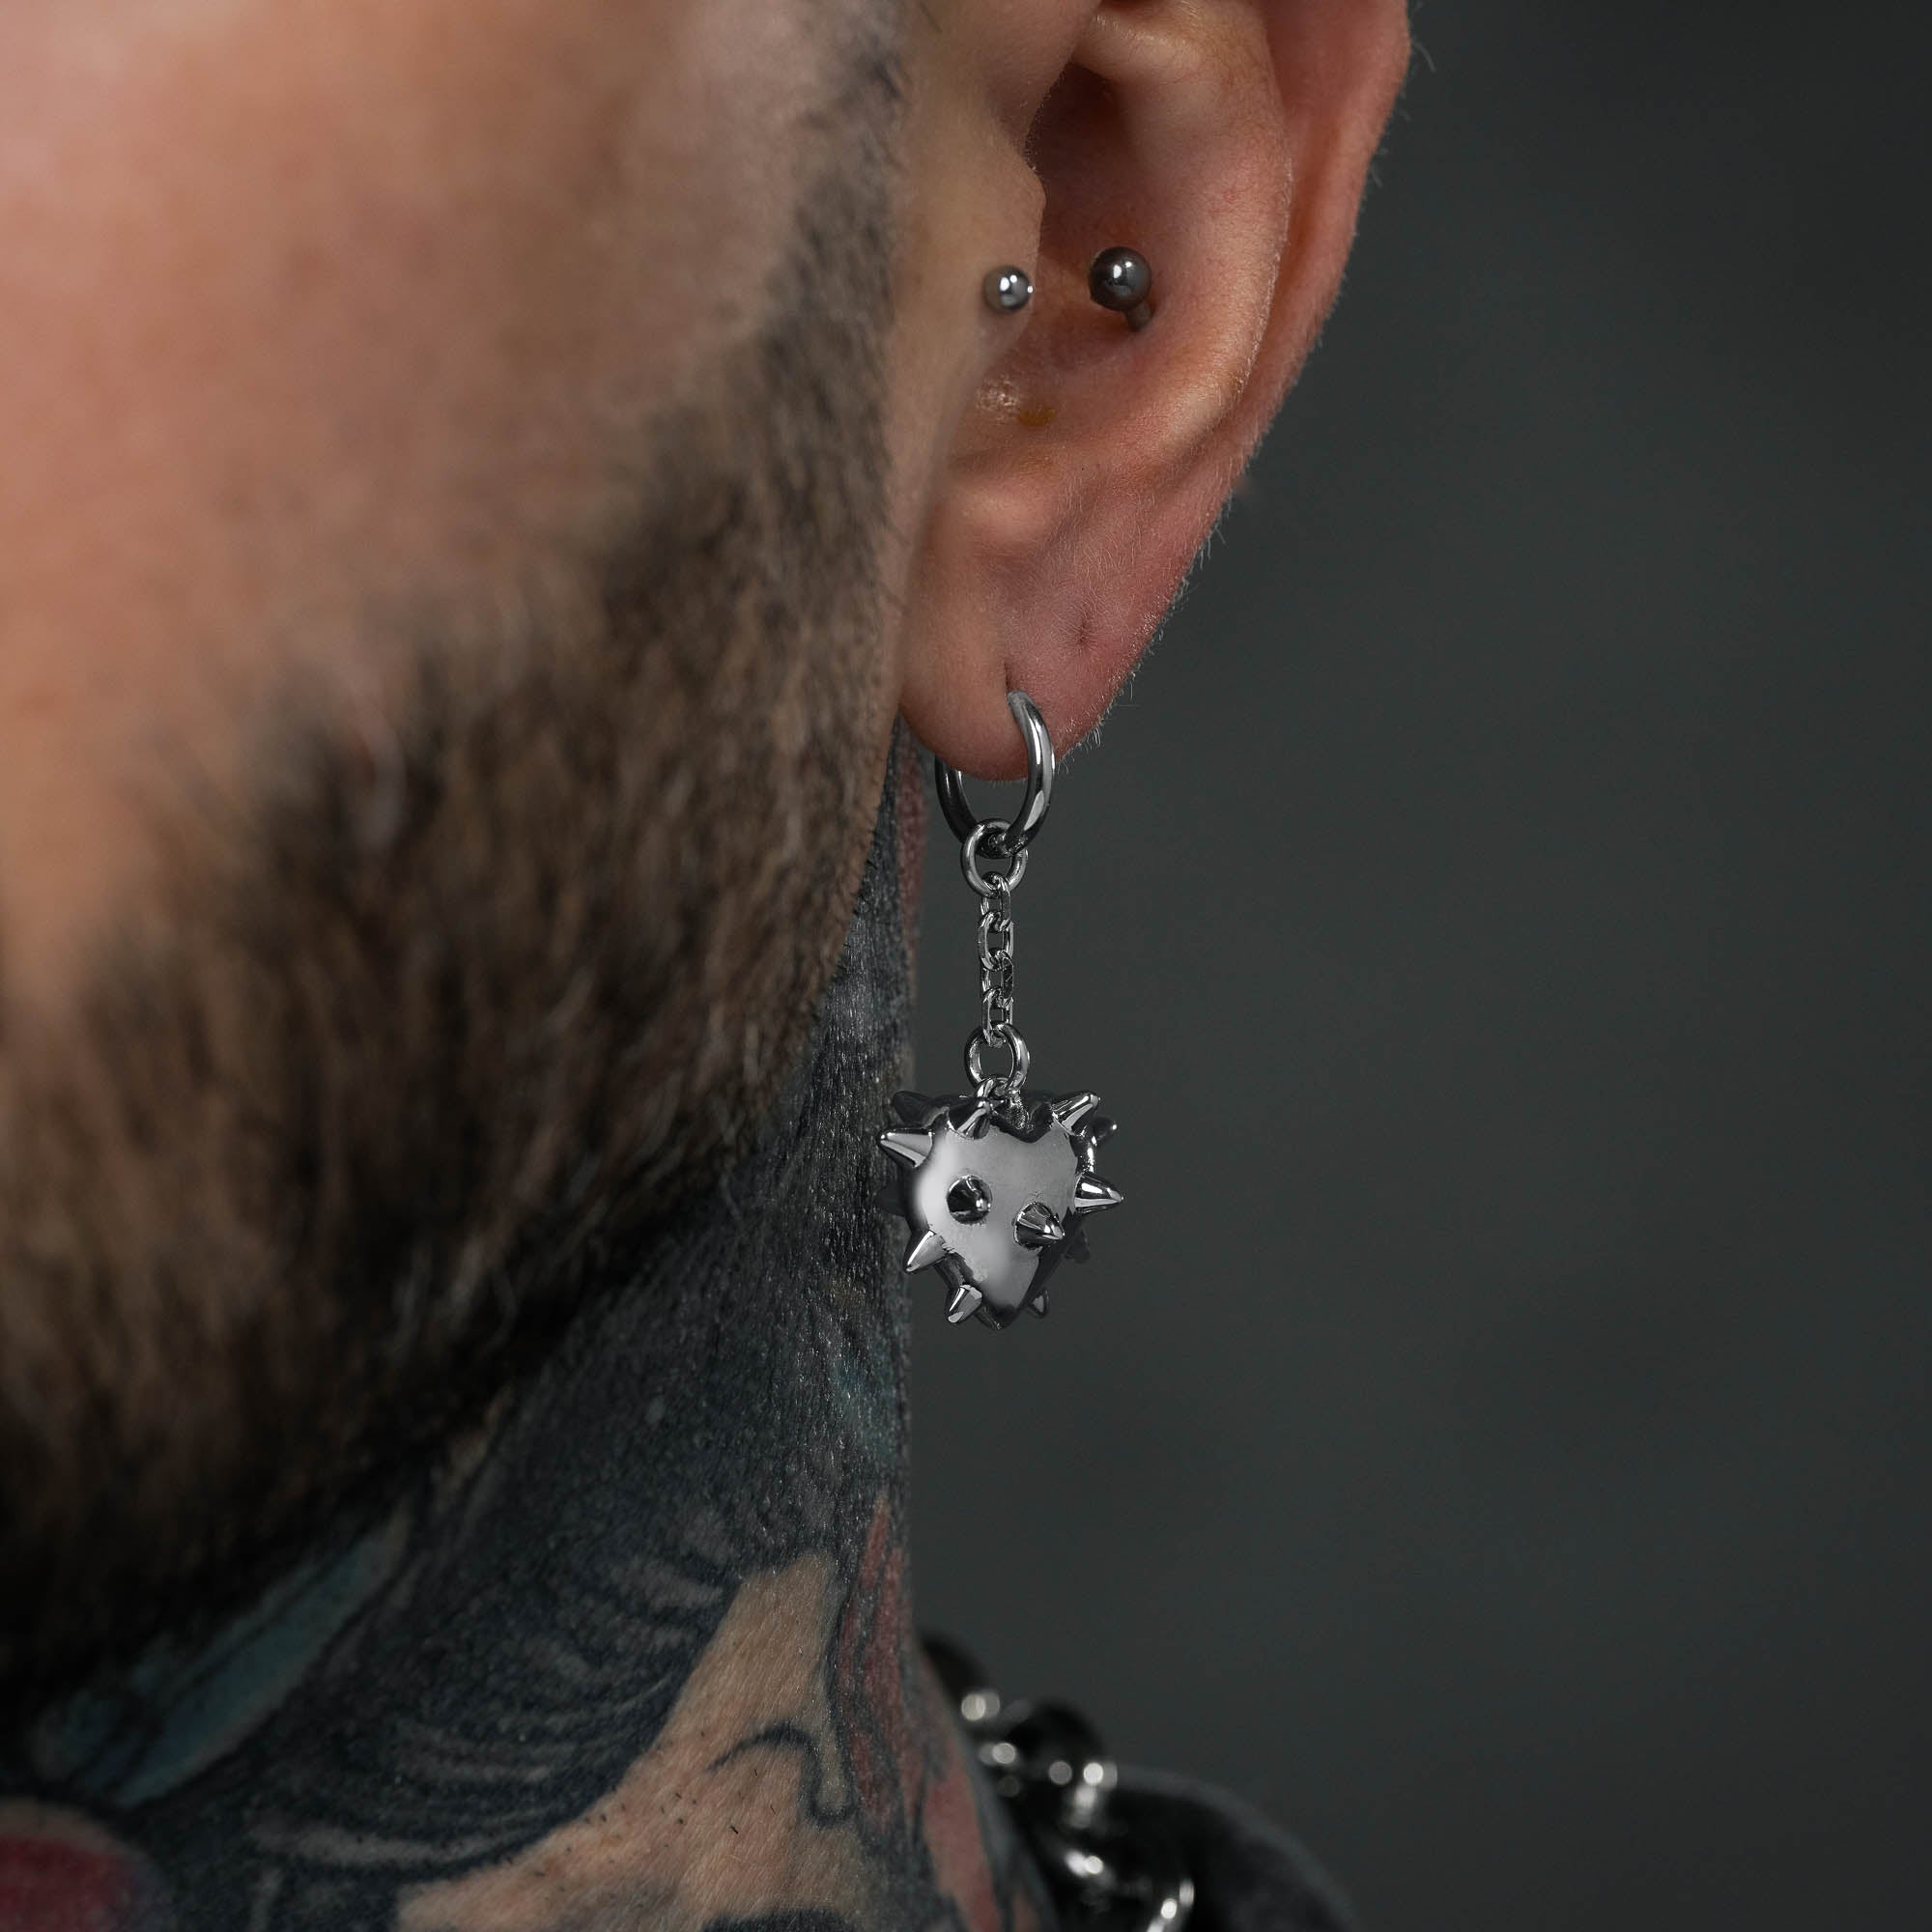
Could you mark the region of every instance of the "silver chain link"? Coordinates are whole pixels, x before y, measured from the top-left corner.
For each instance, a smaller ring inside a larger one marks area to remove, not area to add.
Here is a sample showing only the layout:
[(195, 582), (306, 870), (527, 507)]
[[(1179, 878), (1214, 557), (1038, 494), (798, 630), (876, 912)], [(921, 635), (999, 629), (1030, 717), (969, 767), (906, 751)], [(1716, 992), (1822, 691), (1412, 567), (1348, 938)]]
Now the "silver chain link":
[(983, 1025), (988, 1034), (1004, 1032), (1013, 1021), (1014, 944), (1010, 882), (1002, 878), (983, 902), (978, 931)]
[[(1009, 829), (1006, 820), (989, 820), (980, 823), (962, 843), (961, 864), (966, 880), (982, 901), (977, 944), (980, 968), (981, 1024), (969, 1038), (966, 1053), (967, 1069), (980, 1098), (1017, 1099), (1031, 1064), (1027, 1046), (1014, 1028), (1014, 925), (1011, 909), (1012, 895), (1026, 869), (1026, 849), (1005, 851), (1000, 837)], [(1010, 1055), (1010, 1067), (1004, 1073), (987, 1071), (986, 1057), (996, 1046)], [(988, 861), (1002, 869), (988, 870)]]

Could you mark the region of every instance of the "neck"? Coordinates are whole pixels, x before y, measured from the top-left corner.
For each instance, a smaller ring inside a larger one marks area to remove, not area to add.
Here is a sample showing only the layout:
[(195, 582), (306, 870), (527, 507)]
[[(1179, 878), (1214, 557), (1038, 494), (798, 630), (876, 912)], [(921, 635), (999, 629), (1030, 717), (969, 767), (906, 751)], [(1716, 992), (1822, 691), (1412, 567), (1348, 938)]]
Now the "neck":
[(850, 933), (805, 1060), (749, 1155), (647, 1253), (610, 1257), (624, 1278), (471, 1438), (450, 1446), (383, 1520), (344, 1529), (211, 1639), (163, 1642), (0, 1742), (0, 1919), (10, 1926), (452, 1932), (649, 1927), (791, 1932), (1034, 1923), (1011, 1848), (990, 1822), (913, 1639), (905, 1564), (905, 1321), (872, 1138), (904, 1052), (909, 980), (892, 784)]

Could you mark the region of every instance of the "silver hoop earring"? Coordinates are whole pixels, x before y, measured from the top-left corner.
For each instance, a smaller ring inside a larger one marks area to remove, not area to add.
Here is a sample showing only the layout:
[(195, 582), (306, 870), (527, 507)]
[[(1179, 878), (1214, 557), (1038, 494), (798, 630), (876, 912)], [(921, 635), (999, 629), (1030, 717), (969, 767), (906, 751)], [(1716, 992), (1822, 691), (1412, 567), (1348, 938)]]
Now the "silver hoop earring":
[[(1032, 1058), (1013, 1023), (1013, 926), (1011, 900), (1051, 804), (1055, 772), (1054, 749), (1039, 711), (1023, 692), (1013, 691), (1008, 700), (1028, 751), (1028, 779), (1022, 805), (1013, 819), (979, 818), (966, 800), (963, 774), (935, 758), (938, 796), (947, 823), (961, 842), (961, 872), (981, 904), (979, 932), (982, 1016), (967, 1041), (965, 1060), (973, 1093), (940, 1099), (905, 1091), (895, 1095), (880, 1145), (898, 1170), (898, 1209), (911, 1233), (902, 1266), (908, 1276), (932, 1267), (949, 1287), (948, 1321), (957, 1323), (971, 1316), (1004, 1329), (1025, 1309), (1047, 1314), (1046, 1281), (1062, 1260), (1087, 1260), (1085, 1218), (1121, 1202), (1122, 1194), (1094, 1172), (1098, 1148), (1114, 1130), (1092, 1093), (1069, 1093), (1029, 1103), (1024, 1091)], [(995, 1053), (1007, 1057), (1003, 1071), (988, 1065)]]

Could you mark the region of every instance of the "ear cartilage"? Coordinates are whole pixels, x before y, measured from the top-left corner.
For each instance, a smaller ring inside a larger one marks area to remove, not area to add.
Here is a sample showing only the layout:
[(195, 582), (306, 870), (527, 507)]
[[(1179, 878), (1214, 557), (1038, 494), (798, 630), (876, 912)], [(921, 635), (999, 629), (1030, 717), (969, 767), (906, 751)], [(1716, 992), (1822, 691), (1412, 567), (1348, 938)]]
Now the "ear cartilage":
[(982, 280), (981, 291), (986, 306), (998, 314), (1009, 314), (1025, 308), (1034, 295), (1034, 283), (1025, 270), (1017, 266), (1006, 265), (990, 269)]
[(1112, 246), (1098, 253), (1091, 265), (1088, 277), (1090, 294), (1096, 304), (1123, 315), (1131, 329), (1143, 329), (1153, 317), (1150, 301), (1152, 278), (1150, 263), (1139, 252), (1124, 246)]

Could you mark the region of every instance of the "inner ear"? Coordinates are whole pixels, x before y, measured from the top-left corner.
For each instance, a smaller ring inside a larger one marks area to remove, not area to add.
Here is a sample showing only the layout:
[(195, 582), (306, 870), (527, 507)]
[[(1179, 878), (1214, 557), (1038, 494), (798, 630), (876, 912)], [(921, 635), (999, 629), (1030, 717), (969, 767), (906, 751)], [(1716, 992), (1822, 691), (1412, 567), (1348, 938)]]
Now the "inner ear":
[[(1148, 109), (1113, 81), (1076, 61), (1064, 71), (1044, 99), (1027, 136), (1026, 156), (1044, 191), (1031, 314), (1009, 353), (994, 365), (980, 392), (975, 450), (1059, 465), (1067, 489), (1101, 464), (1116, 476), (1153, 462), (1158, 440), (1172, 453), (1172, 438), (1153, 436), (1159, 419), (1158, 373), (1164, 361), (1162, 335), (1173, 336), (1192, 303), (1177, 300), (1192, 280), (1188, 242), (1177, 230), (1177, 210), (1161, 190), (1155, 156), (1142, 128)], [(1120, 312), (1099, 305), (1090, 293), (1090, 270), (1103, 249), (1132, 247), (1153, 267), (1151, 326), (1135, 331)], [(1122, 432), (1137, 420), (1144, 434), (1130, 441)], [(1171, 303), (1177, 306), (1165, 331), (1160, 326)]]
[[(1156, 196), (1142, 177), (1146, 163), (1132, 141), (1128, 115), (1116, 86), (1078, 64), (1069, 66), (1051, 89), (1028, 135), (1027, 159), (1045, 188), (1037, 280), (1039, 315), (1017, 345), (1006, 380), (1039, 391), (1039, 406), (1051, 407), (1054, 390), (1076, 406), (1088, 399), (1085, 391), (1065, 389), (1065, 379), (1114, 361), (1134, 333), (1120, 313), (1098, 306), (1089, 292), (1089, 269), (1101, 250), (1118, 244), (1134, 248), (1153, 264), (1169, 252)], [(1151, 305), (1157, 315), (1165, 295), (1157, 278)]]

